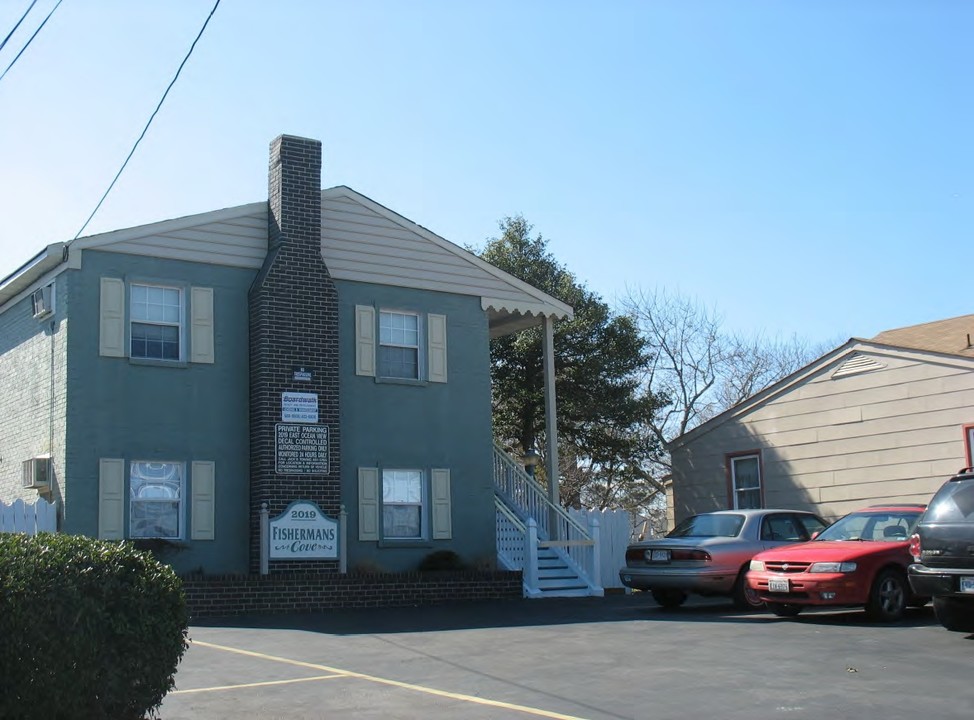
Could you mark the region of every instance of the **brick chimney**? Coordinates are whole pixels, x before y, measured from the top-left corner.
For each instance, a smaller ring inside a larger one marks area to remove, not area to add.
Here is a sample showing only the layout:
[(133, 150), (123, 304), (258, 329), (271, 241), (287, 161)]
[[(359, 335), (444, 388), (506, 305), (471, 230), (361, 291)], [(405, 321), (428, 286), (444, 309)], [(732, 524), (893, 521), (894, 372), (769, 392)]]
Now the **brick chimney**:
[[(266, 501), (272, 518), (280, 514), (294, 500), (313, 500), (327, 516), (338, 518), (340, 504), (339, 348), (338, 294), (321, 254), (321, 142), (283, 134), (270, 144), (268, 208), (268, 253), (249, 293), (250, 361), (250, 571), (259, 572), (259, 510)], [(270, 572), (337, 571), (337, 560), (271, 561)], [(306, 453), (299, 458), (278, 452), (279, 432), (300, 433), (302, 447), (318, 447), (318, 457), (309, 460)], [(289, 414), (289, 427), (282, 429), (285, 410), (291, 414), (298, 403), (307, 414), (297, 421)]]

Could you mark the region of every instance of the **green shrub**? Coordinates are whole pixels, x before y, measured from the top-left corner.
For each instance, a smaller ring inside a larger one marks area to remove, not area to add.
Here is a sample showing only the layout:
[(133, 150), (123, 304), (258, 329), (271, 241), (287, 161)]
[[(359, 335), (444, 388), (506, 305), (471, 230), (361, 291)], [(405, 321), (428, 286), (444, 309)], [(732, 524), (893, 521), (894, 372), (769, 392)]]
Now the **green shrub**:
[(462, 571), (468, 569), (466, 564), (457, 553), (451, 550), (439, 550), (430, 553), (424, 557), (420, 563), (418, 568), (420, 572), (439, 571)]
[(0, 534), (0, 677), (5, 688), (0, 694), (0, 717), (16, 719), (37, 718), (111, 720), (136, 720), (154, 712), (174, 683), (174, 673), (185, 650), (188, 618), (181, 582), (172, 569), (130, 545), (62, 534)]

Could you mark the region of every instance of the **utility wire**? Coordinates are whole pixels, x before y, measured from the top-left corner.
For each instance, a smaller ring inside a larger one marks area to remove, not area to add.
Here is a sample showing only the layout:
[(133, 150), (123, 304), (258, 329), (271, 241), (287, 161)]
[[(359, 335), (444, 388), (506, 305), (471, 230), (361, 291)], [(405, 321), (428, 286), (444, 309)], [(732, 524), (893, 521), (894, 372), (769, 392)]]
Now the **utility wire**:
[(20, 25), (30, 12), (34, 5), (36, 4), (37, 0), (32, 0), (29, 6), (23, 15), (18, 21), (0, 44), (0, 49), (1, 51), (11, 37), (16, 31)]
[(1, 81), (25, 51), (59, 6), (63, 0), (58, 0), (58, 1), (48, 14), (40, 25), (31, 36), (24, 46), (11, 62), (0, 76), (0, 81)]
[(77, 239), (86, 228), (105, 200), (129, 162), (149, 128), (154, 118), (161, 108), (169, 92), (177, 80), (183, 68), (191, 56), (196, 45), (202, 36), (209, 22), (219, 5), (221, 0), (217, 0), (193, 42), (188, 52), (179, 66), (172, 80), (169, 84), (145, 126), (119, 170), (91, 214), (79, 230), (73, 239)]

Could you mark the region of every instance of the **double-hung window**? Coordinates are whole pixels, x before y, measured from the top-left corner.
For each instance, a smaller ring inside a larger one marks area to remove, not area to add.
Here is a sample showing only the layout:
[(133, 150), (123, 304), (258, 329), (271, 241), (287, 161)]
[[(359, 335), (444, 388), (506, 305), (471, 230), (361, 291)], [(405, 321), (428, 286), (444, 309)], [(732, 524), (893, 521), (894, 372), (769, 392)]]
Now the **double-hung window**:
[(184, 467), (183, 463), (165, 462), (132, 461), (130, 465), (130, 538), (151, 538), (178, 539), (183, 537), (182, 519), (183, 515), (182, 501), (184, 494)]
[(411, 379), (420, 379), (420, 330), (419, 315), (412, 313), (382, 310), (380, 314), (378, 366), (379, 377)]
[(183, 360), (183, 292), (181, 288), (132, 283), (131, 287), (130, 332), (130, 354), (132, 358), (176, 361)]
[(761, 477), (760, 458), (758, 454), (737, 455), (729, 458), (732, 491), (733, 509), (761, 508)]
[(382, 471), (382, 511), (383, 537), (387, 539), (422, 539), (426, 538), (424, 500), (426, 496), (423, 473), (419, 470), (397, 469), (387, 469)]
[(404, 384), (431, 384), (446, 383), (448, 374), (447, 331), (447, 315), (404, 310), (379, 309), (372, 305), (355, 305), (355, 373), (359, 376), (366, 376), (394, 383), (401, 380)]

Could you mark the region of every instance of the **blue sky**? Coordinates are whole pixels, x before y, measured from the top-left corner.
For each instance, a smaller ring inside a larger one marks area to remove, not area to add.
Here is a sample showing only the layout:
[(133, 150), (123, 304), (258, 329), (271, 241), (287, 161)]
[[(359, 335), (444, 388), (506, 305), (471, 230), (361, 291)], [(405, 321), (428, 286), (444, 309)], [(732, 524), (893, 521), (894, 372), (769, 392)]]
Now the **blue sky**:
[[(286, 131), (323, 141), (323, 186), (346, 184), (460, 245), (481, 245), (503, 216), (521, 213), (544, 235), (557, 258), (610, 303), (631, 289), (679, 291), (720, 312), (729, 330), (823, 342), (974, 312), (964, 279), (974, 263), (974, 92), (974, 4), (960, 0), (573, 2), (224, 1), (123, 176), (85, 235), (265, 199), (269, 140)], [(212, 0), (66, 0), (0, 85), (0, 277), (50, 243), (74, 238), (121, 164), (212, 7)], [(57, 0), (40, 0), (0, 56), (1, 72)], [(13, 27), (30, 0), (0, 0), (0, 39)]]

